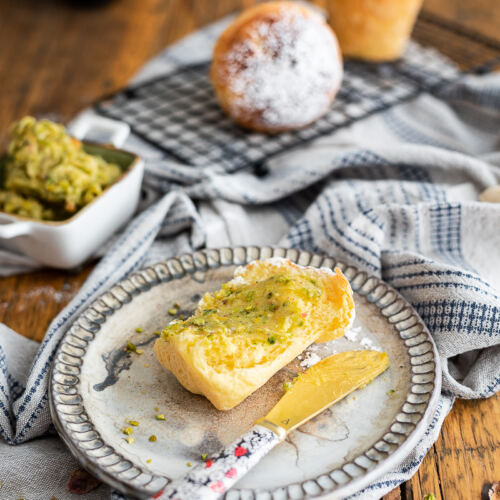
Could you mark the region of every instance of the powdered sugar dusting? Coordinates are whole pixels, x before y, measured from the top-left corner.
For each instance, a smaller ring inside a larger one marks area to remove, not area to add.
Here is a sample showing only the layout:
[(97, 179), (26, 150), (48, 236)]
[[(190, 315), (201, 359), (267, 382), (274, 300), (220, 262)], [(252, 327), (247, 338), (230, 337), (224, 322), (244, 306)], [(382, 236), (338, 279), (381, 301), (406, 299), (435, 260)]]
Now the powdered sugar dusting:
[(240, 273), (242, 273), (244, 268), (242, 267), (238, 267), (235, 271), (235, 277), (229, 282), (230, 284), (239, 285), (247, 284), (247, 282)]
[(363, 337), (360, 341), (361, 346), (362, 346), (369, 350), (380, 351), (378, 352), (383, 352), (383, 350), (378, 346), (374, 344), (372, 340), (367, 337)]
[(305, 368), (308, 368), (314, 365), (320, 361), (321, 361), (321, 357), (317, 354), (313, 352), (309, 351), (305, 351), (304, 358), (301, 362), (300, 365)]
[(361, 333), (361, 327), (353, 327), (346, 330), (344, 333), (345, 338), (349, 341), (354, 343), (358, 343), (366, 349), (371, 350), (375, 350), (380, 352), (384, 351), (380, 347), (375, 344), (371, 339), (365, 336), (358, 338)]
[(356, 342), (360, 333), (360, 328), (358, 327), (352, 327), (345, 330), (344, 335), (346, 339), (352, 342)]
[(255, 27), (254, 36), (238, 42), (226, 56), (226, 61), (229, 74), (229, 89), (236, 96), (233, 112), (254, 113), (263, 125), (274, 127), (300, 127), (313, 121), (326, 110), (341, 81), (342, 70), (337, 43), (328, 27), (314, 14), (307, 16), (299, 10), (288, 8), (281, 8), (279, 17), (259, 19)]

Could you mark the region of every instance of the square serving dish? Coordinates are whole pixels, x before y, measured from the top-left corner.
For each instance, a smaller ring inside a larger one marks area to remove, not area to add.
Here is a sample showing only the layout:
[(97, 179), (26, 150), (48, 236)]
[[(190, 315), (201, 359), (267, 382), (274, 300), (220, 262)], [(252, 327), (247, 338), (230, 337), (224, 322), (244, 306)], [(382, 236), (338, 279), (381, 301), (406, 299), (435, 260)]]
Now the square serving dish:
[(64, 269), (74, 268), (86, 260), (115, 232), (131, 217), (136, 210), (140, 195), (144, 166), (143, 161), (134, 154), (111, 146), (95, 144), (83, 141), (84, 148), (87, 153), (102, 156), (105, 160), (118, 164), (122, 170), (122, 175), (99, 196), (68, 219), (60, 221), (43, 221), (10, 214), (0, 211), (0, 239), (2, 246), (15, 250), (47, 266)]

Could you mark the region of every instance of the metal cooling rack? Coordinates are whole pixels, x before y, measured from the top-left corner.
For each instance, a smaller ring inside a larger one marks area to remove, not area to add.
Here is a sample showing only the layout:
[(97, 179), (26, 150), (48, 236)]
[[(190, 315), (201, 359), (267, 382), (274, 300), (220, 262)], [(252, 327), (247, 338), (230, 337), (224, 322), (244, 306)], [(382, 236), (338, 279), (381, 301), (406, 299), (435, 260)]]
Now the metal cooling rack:
[[(342, 86), (329, 112), (310, 126), (301, 130), (273, 135), (268, 135), (246, 131), (238, 126), (223, 113), (215, 98), (209, 78), (209, 62), (181, 68), (172, 73), (123, 90), (98, 103), (95, 108), (100, 114), (129, 123), (135, 134), (180, 161), (195, 166), (211, 164), (221, 165), (229, 172), (250, 166), (259, 167), (270, 157), (348, 125), (360, 119), (412, 98), (423, 91), (434, 91), (456, 79), (460, 74), (458, 68), (477, 66), (488, 69), (493, 57), (500, 55), (500, 47), (490, 46), (489, 41), (446, 27), (424, 17), (417, 25), (414, 37), (425, 44), (447, 48), (444, 52), (452, 59), (457, 47), (466, 46), (470, 61), (458, 60), (458, 66), (435, 50), (413, 42), (402, 60), (395, 63), (377, 65), (347, 60)], [(449, 43), (443, 45), (443, 36)], [(463, 59), (463, 51), (457, 50)]]

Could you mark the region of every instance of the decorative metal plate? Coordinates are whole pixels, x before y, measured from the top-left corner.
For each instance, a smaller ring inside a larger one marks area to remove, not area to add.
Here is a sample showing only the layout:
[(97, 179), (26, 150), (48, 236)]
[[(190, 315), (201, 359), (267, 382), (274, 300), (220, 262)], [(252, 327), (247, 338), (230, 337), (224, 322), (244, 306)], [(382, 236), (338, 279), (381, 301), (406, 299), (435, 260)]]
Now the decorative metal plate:
[[(203, 397), (191, 394), (180, 386), (173, 375), (159, 366), (152, 351), (156, 331), (173, 319), (168, 313), (174, 303), (180, 303), (180, 313), (186, 315), (193, 310), (202, 293), (216, 289), (231, 277), (236, 266), (271, 257), (283, 257), (303, 265), (342, 269), (355, 291), (356, 321), (349, 337), (313, 346), (315, 356), (324, 357), (335, 352), (377, 346), (388, 353), (391, 365), (388, 371), (362, 390), (356, 392), (292, 433), (231, 490), (225, 495), (228, 500), (297, 499), (315, 497), (342, 498), (360, 489), (394, 467), (409, 453), (426, 429), (434, 412), (440, 390), (440, 366), (433, 341), (425, 326), (414, 310), (396, 291), (376, 277), (333, 259), (294, 249), (241, 247), (206, 250), (164, 261), (139, 271), (116, 285), (94, 302), (75, 322), (62, 341), (55, 358), (50, 387), (50, 405), (55, 426), (73, 454), (94, 475), (130, 496), (145, 498), (157, 492), (171, 479), (185, 474), (203, 453), (211, 454), (247, 430), (256, 418), (265, 414), (281, 397), (283, 382), (302, 369), (300, 359), (293, 361), (237, 407), (227, 412), (219, 412)], [(133, 429), (134, 443), (128, 444), (122, 431), (127, 425)], [(144, 353), (126, 352), (127, 341), (131, 341)], [(138, 420), (139, 426), (127, 424), (128, 420)], [(165, 421), (154, 418), (163, 412)], [(158, 439), (154, 442), (148, 441), (151, 434)]]

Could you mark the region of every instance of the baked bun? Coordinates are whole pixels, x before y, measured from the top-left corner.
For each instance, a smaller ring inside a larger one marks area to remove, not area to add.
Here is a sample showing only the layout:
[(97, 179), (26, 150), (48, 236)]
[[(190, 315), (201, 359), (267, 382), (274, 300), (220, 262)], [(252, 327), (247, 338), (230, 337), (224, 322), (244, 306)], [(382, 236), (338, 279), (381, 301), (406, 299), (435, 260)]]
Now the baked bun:
[(243, 12), (225, 31), (218, 40), (214, 50), (211, 72), (211, 77), (218, 100), (226, 113), (242, 126), (260, 132), (274, 133), (301, 128), (315, 121), (327, 111), (340, 86), (343, 72), (341, 56), (336, 36), (320, 15), (301, 4), (290, 2), (271, 2), (257, 5)]
[(222, 285), (220, 290), (205, 294), (193, 316), (183, 321), (174, 320), (165, 328), (154, 346), (155, 355), (161, 364), (175, 375), (178, 380), (188, 391), (206, 396), (218, 410), (227, 410), (235, 406), (260, 387), (275, 373), (291, 361), (313, 342), (326, 342), (342, 336), (353, 320), (355, 311), (352, 290), (348, 281), (338, 268), (333, 272), (324, 268), (303, 267), (283, 259), (269, 259), (253, 262), (235, 271), (234, 279)]
[(422, 0), (330, 0), (329, 4), (331, 23), (338, 37), (342, 51), (344, 56), (358, 58), (376, 62), (389, 61), (399, 58), (402, 54), (413, 27), (417, 15), (422, 4)]

